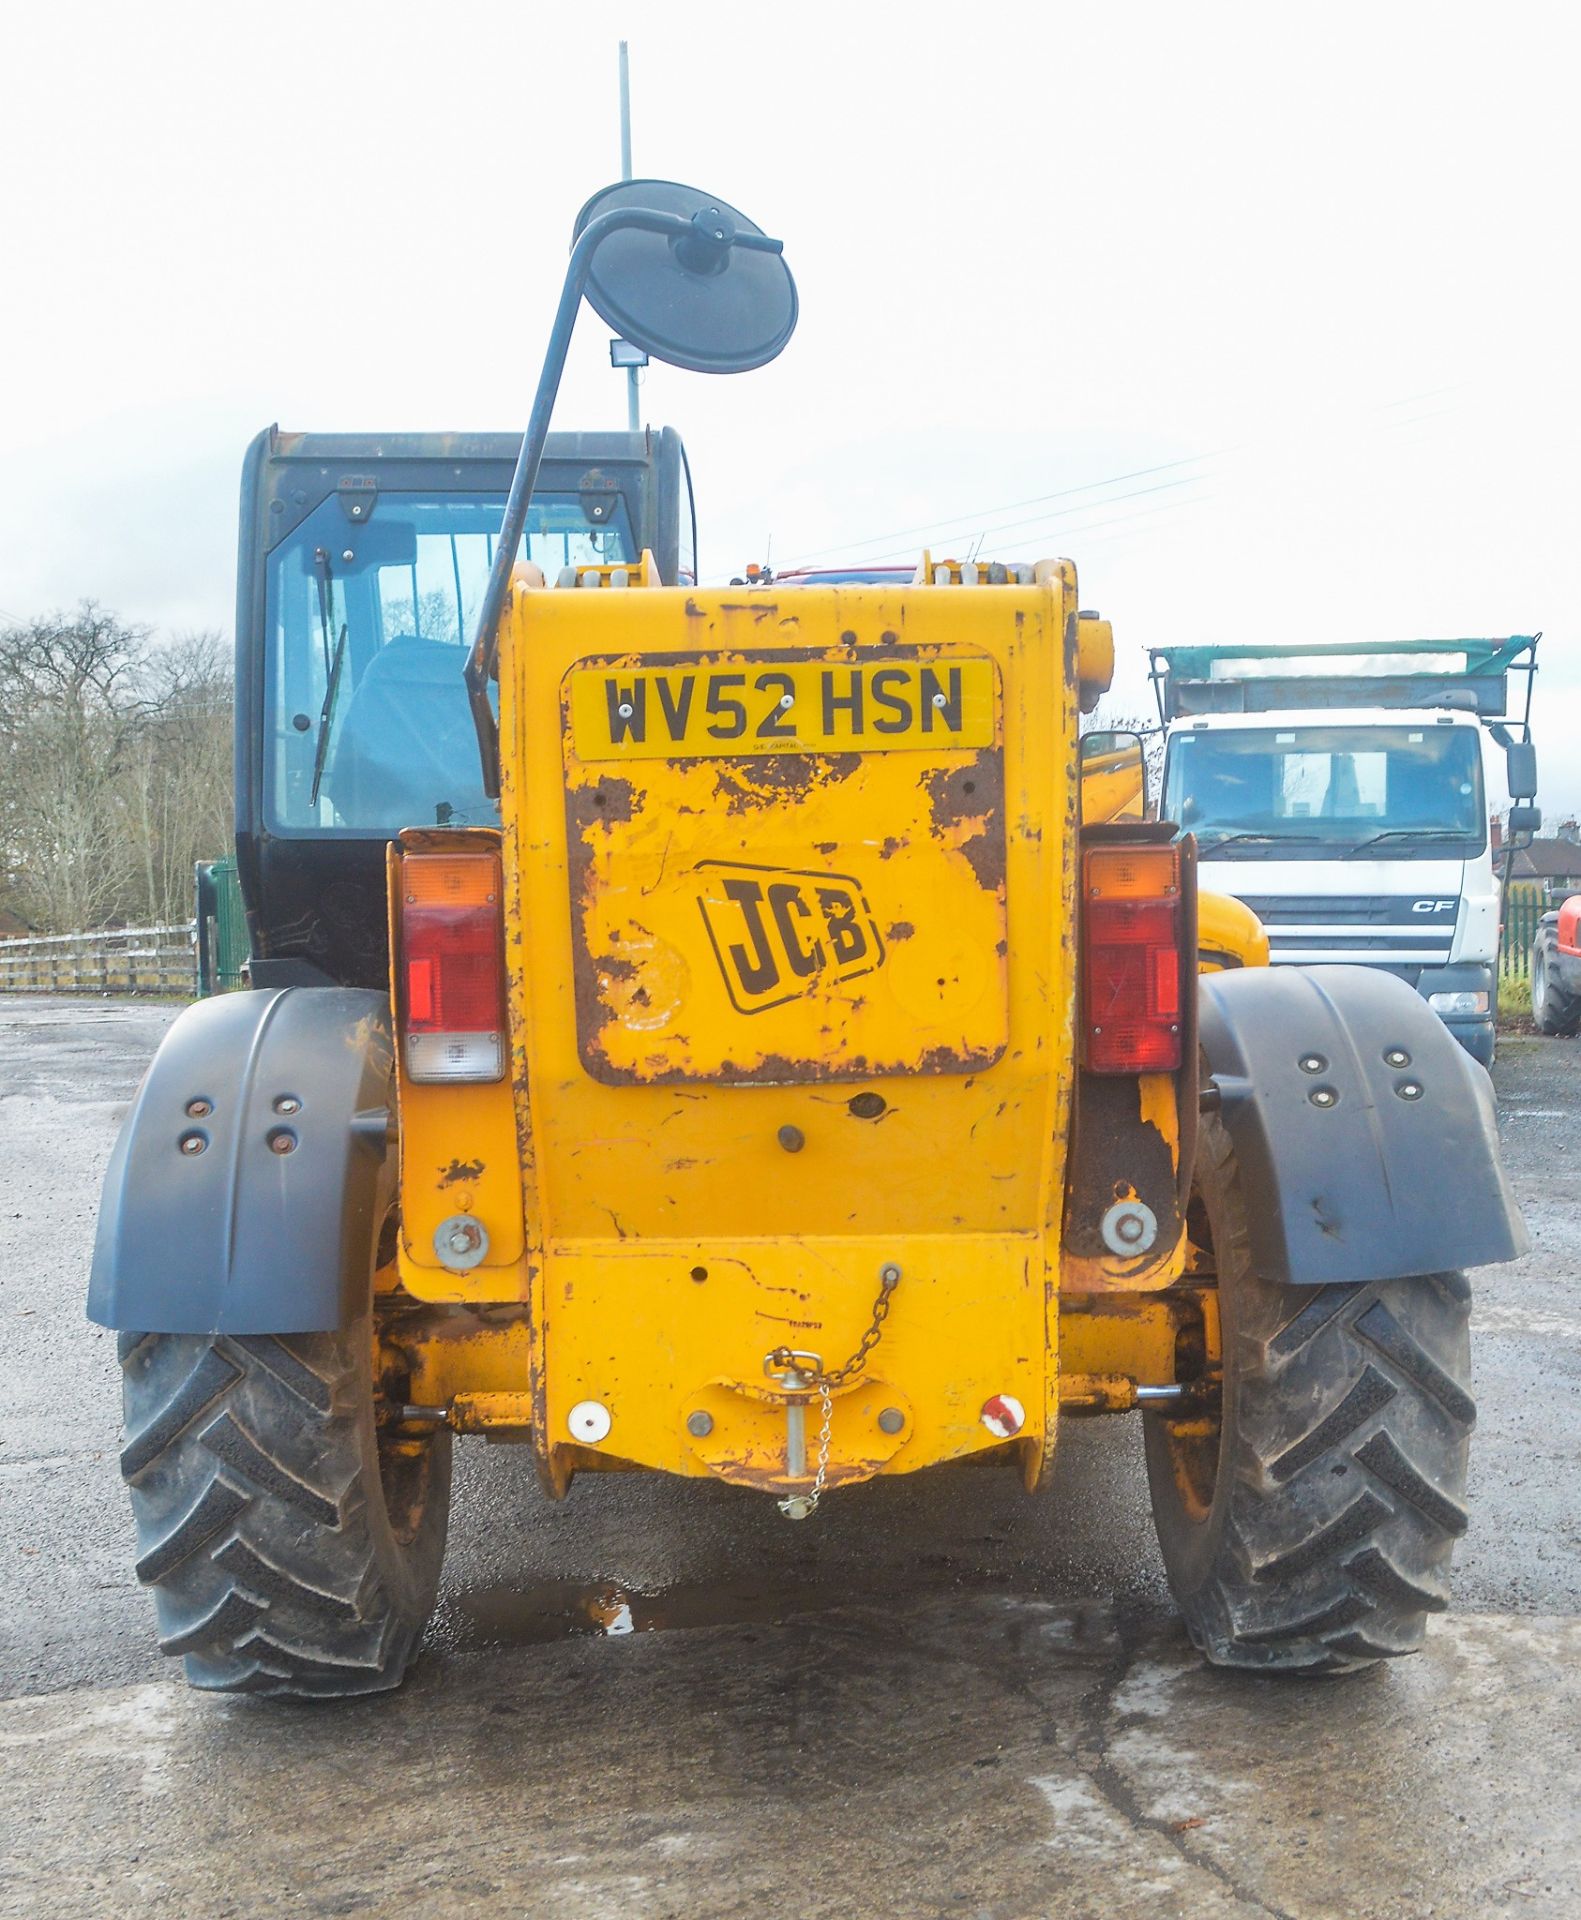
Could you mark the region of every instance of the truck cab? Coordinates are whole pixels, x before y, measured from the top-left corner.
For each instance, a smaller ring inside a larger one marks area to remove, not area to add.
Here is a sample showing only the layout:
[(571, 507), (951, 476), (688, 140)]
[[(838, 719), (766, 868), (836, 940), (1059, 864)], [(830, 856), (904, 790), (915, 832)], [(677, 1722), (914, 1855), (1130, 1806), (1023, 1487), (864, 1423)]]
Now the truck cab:
[(1408, 981), (1483, 1065), (1493, 1060), (1500, 891), (1491, 852), (1484, 744), (1490, 738), (1506, 745), (1507, 672), (1529, 659), (1534, 639), (1411, 643), (1385, 653), (1348, 646), (1308, 650), (1232, 648), (1154, 649), (1153, 672), (1167, 733), (1161, 812), (1198, 839), (1202, 886), (1237, 897), (1263, 921), (1274, 966), (1349, 963), (1381, 968)]

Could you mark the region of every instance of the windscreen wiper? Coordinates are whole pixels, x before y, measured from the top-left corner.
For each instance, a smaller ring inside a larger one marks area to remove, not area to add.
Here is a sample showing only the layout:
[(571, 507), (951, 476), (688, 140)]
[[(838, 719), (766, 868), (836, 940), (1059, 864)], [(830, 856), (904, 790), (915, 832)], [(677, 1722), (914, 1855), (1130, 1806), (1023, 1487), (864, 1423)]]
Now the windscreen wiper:
[(1358, 843), (1347, 851), (1342, 857), (1351, 858), (1381, 842), (1397, 839), (1408, 839), (1435, 842), (1447, 840), (1463, 842), (1473, 837), (1471, 833), (1465, 830), (1442, 828), (1395, 828), (1381, 831)]
[(316, 807), (324, 771), (349, 632), (349, 623), (343, 622), (331, 653), (329, 639), (331, 621), (332, 587), (329, 558), (326, 549), (315, 549), (314, 564), (318, 577), (321, 629), (327, 672), (326, 692), (321, 711), (316, 741), (314, 767), (310, 795), (310, 806)]
[(1316, 844), (1320, 836), (1309, 834), (1270, 833), (1247, 830), (1233, 832), (1220, 839), (1204, 845), (1199, 835), (1199, 851), (1203, 858), (1211, 858), (1226, 847), (1238, 844), (1254, 843), (1274, 845), (1299, 843)]

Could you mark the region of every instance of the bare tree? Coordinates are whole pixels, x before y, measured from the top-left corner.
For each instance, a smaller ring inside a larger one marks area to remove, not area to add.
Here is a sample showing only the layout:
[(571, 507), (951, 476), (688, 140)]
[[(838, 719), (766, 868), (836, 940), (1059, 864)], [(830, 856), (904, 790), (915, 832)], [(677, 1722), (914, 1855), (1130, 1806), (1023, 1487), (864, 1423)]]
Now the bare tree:
[(158, 646), (147, 629), (126, 623), (89, 601), (71, 615), (55, 614), (0, 631), (0, 901), (41, 931), (81, 931), (116, 920), (183, 919), (191, 912), (192, 863), (229, 845), (230, 673), (216, 635), (195, 635)]

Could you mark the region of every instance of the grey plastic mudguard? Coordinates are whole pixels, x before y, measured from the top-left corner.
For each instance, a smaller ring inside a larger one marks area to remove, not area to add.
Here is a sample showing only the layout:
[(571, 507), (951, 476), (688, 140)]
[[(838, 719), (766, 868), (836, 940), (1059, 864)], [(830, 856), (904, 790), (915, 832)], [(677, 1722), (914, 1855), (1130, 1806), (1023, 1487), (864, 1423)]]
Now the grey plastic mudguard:
[(1300, 1284), (1351, 1283), (1415, 1276), (1503, 1262), (1525, 1253), (1529, 1243), (1500, 1161), (1492, 1081), (1408, 984), (1376, 969), (1339, 966), (1246, 969), (1200, 977), (1200, 1045), (1234, 1146), (1247, 1203), (1253, 1263), (1269, 1279)]
[(139, 1332), (248, 1334), (329, 1331), (348, 1324), (365, 1308), (381, 1165), (389, 1148), (393, 1052), (388, 998), (367, 990), (289, 988), (229, 994), (197, 1003), (180, 1014), (158, 1050), (126, 1118), (106, 1174), (90, 1282), (87, 1316), (102, 1325)]

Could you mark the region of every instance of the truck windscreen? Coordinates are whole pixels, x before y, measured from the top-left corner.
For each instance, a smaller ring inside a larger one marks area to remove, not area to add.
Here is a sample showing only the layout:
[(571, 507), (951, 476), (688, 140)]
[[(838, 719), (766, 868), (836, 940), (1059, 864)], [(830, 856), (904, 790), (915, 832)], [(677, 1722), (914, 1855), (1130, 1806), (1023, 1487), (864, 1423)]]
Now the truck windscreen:
[[(504, 495), (381, 493), (366, 525), (352, 526), (336, 498), (325, 501), (269, 555), (265, 670), (266, 814), (272, 831), (391, 834), (407, 826), (494, 824), (499, 808), (483, 792), (477, 743), (461, 673), (493, 559)], [(599, 525), (590, 520), (577, 493), (534, 495), (520, 557), (538, 563), (552, 583), (565, 565), (623, 562), (638, 558), (625, 501), (619, 493)]]
[(1377, 858), (1471, 857), (1486, 841), (1480, 737), (1470, 726), (1394, 725), (1187, 729), (1172, 736), (1166, 766), (1164, 808), (1166, 816), (1197, 835), (1206, 858), (1330, 858), (1375, 847)]

